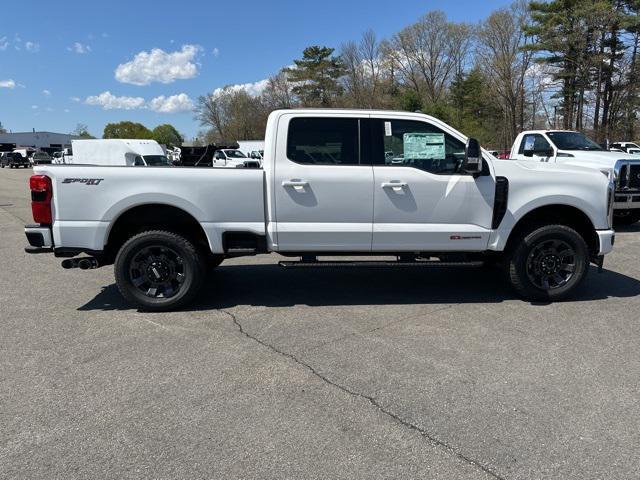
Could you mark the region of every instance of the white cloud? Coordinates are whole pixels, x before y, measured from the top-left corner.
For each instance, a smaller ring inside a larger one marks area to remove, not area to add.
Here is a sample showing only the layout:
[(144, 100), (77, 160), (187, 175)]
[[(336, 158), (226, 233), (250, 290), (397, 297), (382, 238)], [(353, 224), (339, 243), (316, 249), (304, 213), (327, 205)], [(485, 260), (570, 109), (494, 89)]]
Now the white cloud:
[(218, 88), (213, 91), (213, 97), (220, 95), (224, 90), (231, 91), (237, 91), (242, 90), (246, 91), (249, 95), (253, 96), (257, 96), (261, 94), (267, 86), (269, 81), (268, 79), (263, 79), (258, 81), (249, 83), (239, 84), (230, 85), (223, 88)]
[(89, 45), (80, 43), (81, 42), (74, 42), (73, 46), (67, 47), (67, 50), (78, 54), (85, 54), (91, 52), (91, 48)]
[(220, 48), (215, 47), (212, 51), (212, 53), (214, 57), (218, 57), (220, 52), (219, 49)]
[(81, 101), (81, 98), (76, 96), (71, 97), (70, 98), (73, 102), (77, 102), (76, 103)]
[(51, 92), (47, 89), (43, 89), (45, 90), (42, 90), (42, 94), (45, 96), (51, 96)]
[(4, 51), (8, 48), (9, 44), (8, 39), (7, 41), (7, 36), (4, 36), (0, 38), (0, 51)]
[(86, 98), (85, 103), (91, 105), (101, 106), (105, 110), (119, 109), (130, 110), (140, 108), (144, 106), (145, 102), (144, 98), (140, 97), (116, 96), (107, 91), (106, 91), (96, 96), (90, 96)]
[(175, 113), (188, 111), (192, 111), (194, 107), (193, 102), (186, 93), (179, 93), (181, 94), (165, 97), (164, 95), (156, 97), (149, 101), (148, 106), (151, 110), (162, 113)]
[(69, 113), (71, 111), (68, 109), (64, 109), (65, 114), (66, 113)]
[(109, 34), (107, 33), (102, 32), (104, 33), (101, 34), (102, 38), (109, 38)]
[(35, 53), (39, 51), (40, 50), (40, 46), (39, 43), (35, 42), (27, 41), (25, 44), (25, 48), (28, 52)]
[(40, 107), (37, 105), (33, 105), (32, 104), (31, 109), (36, 110)]
[(195, 77), (198, 73), (198, 66), (194, 61), (197, 54), (202, 48), (196, 45), (183, 45), (181, 50), (169, 53), (157, 48), (150, 51), (144, 51), (137, 53), (132, 61), (118, 65), (115, 71), (115, 77), (118, 82), (136, 85), (147, 85), (153, 82), (168, 84), (180, 79), (189, 79)]
[(16, 87), (16, 83), (14, 80), (10, 79), (6, 80), (0, 80), (0, 88), (6, 88), (13, 89)]

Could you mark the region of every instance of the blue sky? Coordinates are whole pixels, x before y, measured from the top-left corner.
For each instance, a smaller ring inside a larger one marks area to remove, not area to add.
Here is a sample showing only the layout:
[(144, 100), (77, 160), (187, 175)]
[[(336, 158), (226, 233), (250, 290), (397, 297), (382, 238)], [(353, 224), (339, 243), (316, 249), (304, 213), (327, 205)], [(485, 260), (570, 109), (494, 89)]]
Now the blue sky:
[(338, 48), (345, 41), (358, 40), (363, 31), (372, 28), (380, 38), (386, 38), (431, 10), (442, 9), (451, 20), (475, 23), (484, 18), (493, 10), (508, 5), (511, 1), (489, 0), (439, 0), (412, 2), (370, 0), (272, 1), (212, 1), (203, 0), (161, 1), (139, 0), (99, 2), (81, 1), (23, 0), (19, 2), (3, 2), (4, 18), (20, 20), (3, 22), (0, 28), (0, 122), (11, 131), (43, 130), (69, 132), (79, 123), (87, 124), (92, 135), (101, 136), (105, 123), (124, 120), (138, 121), (151, 128), (162, 123), (171, 123), (190, 138), (200, 129), (188, 107), (198, 96), (227, 85), (259, 82), (299, 57), (306, 46), (317, 44)]

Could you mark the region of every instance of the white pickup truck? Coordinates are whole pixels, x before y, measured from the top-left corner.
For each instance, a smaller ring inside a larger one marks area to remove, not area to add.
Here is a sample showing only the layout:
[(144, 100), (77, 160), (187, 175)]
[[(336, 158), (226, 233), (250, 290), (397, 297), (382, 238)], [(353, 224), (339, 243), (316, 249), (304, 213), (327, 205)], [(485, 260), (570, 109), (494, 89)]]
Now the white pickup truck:
[(30, 181), (34, 225), (25, 226), (29, 253), (51, 252), (64, 259), (63, 267), (89, 269), (114, 263), (116, 284), (125, 298), (145, 310), (172, 310), (194, 299), (207, 268), (218, 265), (227, 257), (272, 252), (302, 260), (281, 262), (286, 267), (375, 265), (388, 266), (392, 261), (323, 262), (319, 256), (389, 256), (399, 265), (417, 267), (438, 263), (482, 262), (503, 264), (509, 280), (519, 295), (529, 299), (559, 300), (572, 293), (586, 276), (590, 262), (602, 265), (603, 256), (613, 249), (612, 217), (613, 183), (599, 171), (577, 167), (497, 160), (481, 149), (478, 143), (436, 119), (419, 113), (325, 109), (274, 111), (267, 121), (264, 169), (226, 168), (136, 168), (68, 165), (36, 166)]
[(533, 130), (520, 133), (514, 143), (509, 158), (519, 160), (532, 160), (547, 163), (558, 163), (581, 166), (598, 170), (607, 175), (613, 175), (616, 185), (614, 208), (614, 219), (621, 224), (632, 224), (640, 220), (640, 158), (636, 155), (622, 152), (608, 151), (579, 132), (559, 130)]

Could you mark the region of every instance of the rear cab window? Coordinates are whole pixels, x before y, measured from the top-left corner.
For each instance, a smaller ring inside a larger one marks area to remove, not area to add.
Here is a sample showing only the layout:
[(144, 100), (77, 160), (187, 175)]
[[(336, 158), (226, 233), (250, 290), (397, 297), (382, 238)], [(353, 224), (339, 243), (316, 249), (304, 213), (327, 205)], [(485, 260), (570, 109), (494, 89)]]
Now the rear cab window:
[(362, 165), (361, 159), (360, 136), (360, 118), (310, 117), (295, 117), (289, 123), (287, 141), (287, 159), (299, 164), (310, 165)]

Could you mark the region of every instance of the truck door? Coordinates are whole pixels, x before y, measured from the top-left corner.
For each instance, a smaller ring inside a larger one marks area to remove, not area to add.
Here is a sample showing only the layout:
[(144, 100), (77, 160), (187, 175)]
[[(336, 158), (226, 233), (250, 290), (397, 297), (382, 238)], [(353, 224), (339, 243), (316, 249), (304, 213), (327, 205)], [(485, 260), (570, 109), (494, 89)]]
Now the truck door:
[(524, 135), (518, 150), (518, 160), (533, 160), (541, 162), (549, 162), (554, 160), (554, 151), (551, 145), (545, 137), (537, 132), (533, 134), (528, 134)]
[(373, 146), (374, 178), (374, 202), (373, 251), (481, 251), (487, 248), (491, 228), (495, 190), (495, 180), (491, 174), (475, 177), (457, 172), (464, 158), (465, 142), (425, 120), (411, 120), (379, 117), (371, 119)]
[(225, 167), (227, 162), (225, 153), (219, 150), (215, 152), (212, 162), (212, 166), (217, 167)]
[(333, 115), (324, 117), (320, 115), (301, 116), (283, 115), (278, 122), (274, 180), (275, 213), (278, 251), (370, 251), (372, 238), (373, 196), (373, 171), (370, 159), (370, 142), (360, 140), (363, 134), (368, 135), (368, 129), (363, 128), (367, 120), (356, 115)]

